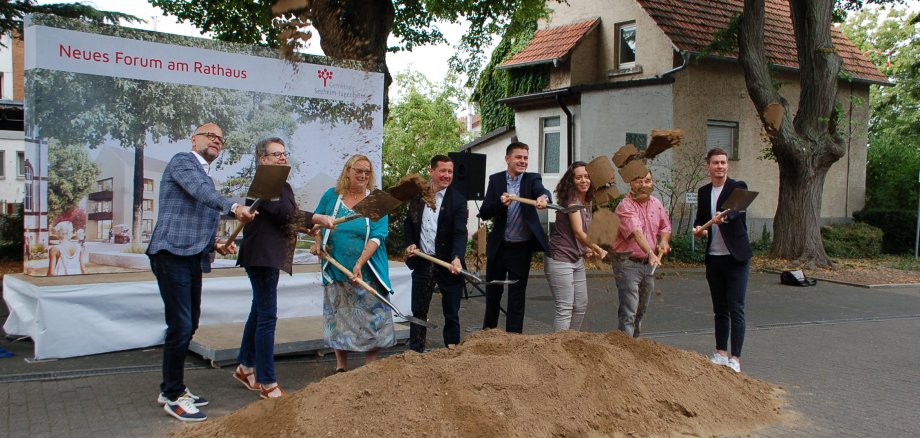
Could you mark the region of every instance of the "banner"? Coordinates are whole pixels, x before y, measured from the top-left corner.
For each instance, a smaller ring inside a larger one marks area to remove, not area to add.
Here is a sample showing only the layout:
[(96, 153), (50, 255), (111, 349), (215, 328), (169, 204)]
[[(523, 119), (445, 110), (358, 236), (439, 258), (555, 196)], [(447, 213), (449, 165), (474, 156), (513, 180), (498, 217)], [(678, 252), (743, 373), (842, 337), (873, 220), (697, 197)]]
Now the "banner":
[[(49, 16), (32, 16), (25, 29), (25, 114), (26, 160), (24, 205), (26, 258), (24, 271), (31, 275), (67, 275), (120, 272), (150, 269), (145, 251), (157, 217), (160, 179), (168, 161), (177, 153), (191, 150), (190, 138), (196, 127), (210, 121), (222, 127), (226, 143), (220, 156), (212, 165), (211, 175), (219, 191), (241, 203), (255, 171), (254, 147), (258, 141), (274, 136), (285, 140), (292, 168), (289, 180), (301, 209), (312, 210), (325, 190), (334, 185), (346, 160), (355, 153), (369, 156), (379, 176), (382, 155), (384, 74), (366, 71), (360, 63), (305, 56), (303, 63), (279, 59), (275, 50), (112, 26), (101, 26)], [(227, 236), (237, 222), (224, 217), (217, 235)], [(236, 265), (233, 257), (215, 260), (214, 267)], [(315, 261), (304, 249), (294, 260), (301, 262)]]

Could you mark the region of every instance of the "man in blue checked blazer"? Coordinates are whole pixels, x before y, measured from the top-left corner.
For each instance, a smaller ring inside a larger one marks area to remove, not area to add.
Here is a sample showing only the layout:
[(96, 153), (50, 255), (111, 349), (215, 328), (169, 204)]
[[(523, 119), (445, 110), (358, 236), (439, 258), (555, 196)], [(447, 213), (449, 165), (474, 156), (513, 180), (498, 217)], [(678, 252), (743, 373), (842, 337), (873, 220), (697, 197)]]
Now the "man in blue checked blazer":
[[(542, 185), (542, 176), (538, 173), (526, 172), (530, 149), (526, 143), (513, 141), (506, 149), (507, 170), (491, 175), (479, 215), (482, 220), (492, 220), (493, 227), (487, 239), (487, 280), (517, 280), (517, 283), (508, 286), (508, 304), (506, 322), (506, 332), (522, 333), (525, 307), (525, 295), (533, 251), (545, 251), (548, 246), (545, 232), (542, 228), (536, 209), (545, 209), (547, 203), (551, 201), (551, 193)], [(503, 285), (489, 285), (486, 289), (486, 302), (483, 329), (497, 327), (503, 290)], [(509, 200), (505, 195), (512, 195), (537, 200), (537, 207)]]
[[(202, 272), (210, 272), (210, 254), (214, 249), (215, 237), (221, 214), (233, 214), (243, 223), (251, 222), (254, 217), (246, 208), (225, 198), (218, 193), (210, 176), (210, 165), (220, 154), (224, 140), (221, 128), (212, 122), (197, 128), (191, 138), (192, 150), (174, 156), (165, 169), (160, 185), (158, 218), (147, 251), (163, 302), (167, 327), (164, 348), (161, 390), (158, 400), (169, 414), (183, 421), (202, 421), (208, 417), (196, 407), (207, 404), (205, 398), (193, 395), (184, 384), (184, 363), (190, 341), (198, 326), (201, 298)], [(232, 244), (220, 253), (236, 253), (236, 248)]]

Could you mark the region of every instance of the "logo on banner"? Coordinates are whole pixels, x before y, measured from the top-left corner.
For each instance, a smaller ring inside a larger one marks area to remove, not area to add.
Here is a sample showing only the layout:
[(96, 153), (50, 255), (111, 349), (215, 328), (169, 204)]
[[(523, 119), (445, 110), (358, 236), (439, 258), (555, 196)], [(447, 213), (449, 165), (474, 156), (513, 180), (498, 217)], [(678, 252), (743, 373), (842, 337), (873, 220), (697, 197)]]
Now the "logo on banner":
[(327, 86), (327, 82), (328, 80), (333, 78), (333, 72), (325, 68), (321, 70), (318, 70), (318, 77), (323, 80), (324, 88)]

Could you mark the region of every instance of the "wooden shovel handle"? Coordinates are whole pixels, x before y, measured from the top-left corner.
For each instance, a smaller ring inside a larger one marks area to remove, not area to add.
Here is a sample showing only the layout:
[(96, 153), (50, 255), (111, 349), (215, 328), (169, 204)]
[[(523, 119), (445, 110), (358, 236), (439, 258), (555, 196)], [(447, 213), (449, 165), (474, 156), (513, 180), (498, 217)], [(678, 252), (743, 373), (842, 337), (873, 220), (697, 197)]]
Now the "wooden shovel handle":
[[(224, 242), (217, 245), (224, 246), (228, 246), (232, 242), (234, 242), (237, 237), (244, 227), (244, 223), (239, 223), (228, 237)], [(251, 206), (248, 207), (250, 213), (255, 212), (261, 202), (261, 199), (256, 199)]]
[[(700, 227), (700, 230), (706, 230), (710, 228), (714, 223), (714, 221), (715, 217), (714, 217), (708, 221)], [(726, 214), (732, 210), (723, 210), (722, 212), (718, 213), (717, 212), (717, 216)]]
[(506, 198), (511, 200), (530, 205), (535, 206), (537, 205), (537, 201), (532, 199), (519, 197), (519, 196), (512, 195), (508, 195)]
[[(334, 225), (338, 225), (345, 222), (362, 217), (362, 215), (358, 214), (353, 214), (334, 219)], [(321, 225), (316, 224), (311, 228), (303, 227), (298, 231), (305, 233), (313, 235), (321, 228)]]
[(449, 269), (453, 266), (449, 263), (435, 257), (425, 253), (418, 249), (413, 251), (413, 254), (431, 262), (439, 265), (445, 268)]

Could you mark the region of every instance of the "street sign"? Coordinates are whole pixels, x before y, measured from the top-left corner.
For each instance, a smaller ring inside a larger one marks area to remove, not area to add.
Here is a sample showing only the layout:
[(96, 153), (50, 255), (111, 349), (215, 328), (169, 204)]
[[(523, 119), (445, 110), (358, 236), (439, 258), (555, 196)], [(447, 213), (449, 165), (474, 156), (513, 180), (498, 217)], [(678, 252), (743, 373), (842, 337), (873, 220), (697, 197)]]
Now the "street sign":
[(697, 204), (698, 202), (698, 194), (694, 192), (689, 192), (685, 193), (685, 203), (688, 204)]

